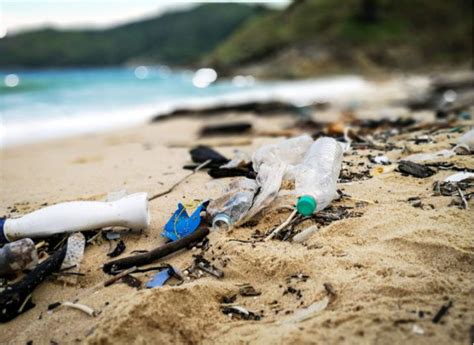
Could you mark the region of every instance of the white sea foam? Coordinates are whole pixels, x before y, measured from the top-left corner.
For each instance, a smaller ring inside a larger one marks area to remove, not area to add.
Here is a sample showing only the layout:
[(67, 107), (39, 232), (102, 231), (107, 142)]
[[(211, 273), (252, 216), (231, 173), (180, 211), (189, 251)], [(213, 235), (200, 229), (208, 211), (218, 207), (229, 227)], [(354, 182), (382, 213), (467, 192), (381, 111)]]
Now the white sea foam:
[(374, 86), (360, 77), (352, 76), (312, 80), (261, 84), (256, 88), (238, 90), (217, 96), (200, 98), (189, 98), (154, 104), (146, 104), (142, 106), (109, 111), (107, 113), (90, 111), (64, 116), (39, 119), (29, 119), (2, 121), (0, 125), (0, 147), (5, 147), (57, 138), (89, 133), (94, 133), (137, 125), (145, 123), (155, 116), (168, 114), (177, 109), (184, 109), (197, 110), (220, 105), (237, 105), (242, 103), (256, 101), (260, 102), (277, 101), (289, 102), (298, 105), (302, 105), (317, 101), (348, 102), (366, 97), (373, 92)]

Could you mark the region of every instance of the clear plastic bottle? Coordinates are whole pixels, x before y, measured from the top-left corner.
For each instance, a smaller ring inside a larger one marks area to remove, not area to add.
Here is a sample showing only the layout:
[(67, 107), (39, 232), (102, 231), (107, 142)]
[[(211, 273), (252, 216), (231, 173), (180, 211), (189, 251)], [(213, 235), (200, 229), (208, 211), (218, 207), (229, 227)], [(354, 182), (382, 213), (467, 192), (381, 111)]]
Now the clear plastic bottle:
[(339, 143), (334, 139), (327, 137), (322, 137), (315, 141), (311, 146), (305, 156), (302, 164), (295, 169), (295, 192), (300, 196), (297, 202), (297, 211), (304, 216), (308, 216), (327, 207), (337, 195), (337, 181), (341, 169), (343, 152)]
[(212, 218), (212, 223), (213, 229), (229, 229), (241, 219), (245, 216), (252, 205), (254, 197), (258, 187), (257, 182), (254, 180), (246, 178), (242, 178), (233, 181), (229, 186), (229, 191), (222, 196), (210, 202), (207, 208), (207, 212)]

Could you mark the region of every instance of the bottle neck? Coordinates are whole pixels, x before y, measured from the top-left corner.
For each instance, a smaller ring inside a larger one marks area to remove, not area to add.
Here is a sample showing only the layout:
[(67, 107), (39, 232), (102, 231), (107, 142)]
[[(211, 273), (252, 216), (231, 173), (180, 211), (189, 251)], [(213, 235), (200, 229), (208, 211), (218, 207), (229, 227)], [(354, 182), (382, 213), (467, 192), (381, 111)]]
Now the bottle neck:
[(222, 213), (220, 213), (215, 216), (214, 217), (212, 221), (212, 226), (213, 230), (229, 230), (232, 226), (232, 221), (230, 217), (226, 214)]

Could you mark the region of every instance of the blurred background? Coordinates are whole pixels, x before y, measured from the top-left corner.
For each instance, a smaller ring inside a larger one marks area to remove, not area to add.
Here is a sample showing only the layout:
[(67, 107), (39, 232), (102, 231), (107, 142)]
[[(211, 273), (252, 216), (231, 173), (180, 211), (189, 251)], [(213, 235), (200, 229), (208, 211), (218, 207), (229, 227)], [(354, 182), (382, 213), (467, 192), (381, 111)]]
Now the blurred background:
[[(427, 75), (434, 72), (473, 69), (473, 33), (472, 0), (348, 0), (344, 1), (318, 0), (230, 3), (217, 2), (115, 1), (41, 1), (1, 0), (0, 5), (0, 83), (1, 146), (5, 146), (48, 138), (129, 125), (149, 120), (153, 116), (167, 113), (184, 104), (193, 106), (219, 99), (246, 98), (282, 92), (281, 85), (295, 85), (288, 81), (322, 78), (335, 86), (333, 77), (343, 75), (382, 79), (395, 73)], [(337, 87), (344, 88), (355, 80), (340, 78)]]

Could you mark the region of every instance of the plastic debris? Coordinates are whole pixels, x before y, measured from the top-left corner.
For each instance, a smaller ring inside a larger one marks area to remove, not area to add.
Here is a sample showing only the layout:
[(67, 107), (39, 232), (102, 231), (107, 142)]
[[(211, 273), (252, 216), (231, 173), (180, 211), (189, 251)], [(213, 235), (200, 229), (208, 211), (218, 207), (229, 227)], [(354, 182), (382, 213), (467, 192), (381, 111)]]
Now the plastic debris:
[(468, 147), (470, 149), (468, 150), (474, 151), (474, 129), (471, 129), (471, 130), (467, 132), (460, 137), (457, 142), (460, 145), (464, 145)]
[(376, 156), (369, 155), (368, 157), (371, 162), (375, 164), (388, 165), (392, 164), (391, 163), (387, 156), (382, 155)]
[(288, 320), (284, 321), (286, 323), (297, 323), (302, 322), (309, 319), (313, 317), (325, 309), (326, 309), (330, 301), (330, 297), (326, 296), (321, 300), (312, 304), (306, 308), (301, 310), (297, 312)]
[(86, 314), (92, 317), (94, 317), (98, 315), (99, 314), (90, 307), (86, 305), (78, 303), (67, 302), (63, 302), (62, 305), (62, 306), (72, 308), (81, 311)]
[[(80, 269), (80, 264), (83, 258), (86, 240), (82, 233), (78, 232), (79, 233), (75, 233), (68, 237), (67, 244), (67, 249), (65, 257), (61, 266), (61, 270), (67, 270), (69, 272), (79, 273)], [(73, 275), (71, 276), (60, 276), (58, 279), (68, 283), (75, 284), (77, 281), (78, 275)]]
[(322, 137), (315, 141), (311, 146), (306, 154), (302, 163), (296, 170), (295, 175), (295, 191), (300, 197), (297, 203), (297, 212), (304, 216), (308, 216), (327, 207), (337, 196), (337, 181), (341, 169), (343, 152), (336, 140), (326, 137)]
[(22, 238), (38, 238), (51, 236), (60, 233), (70, 233), (79, 231), (100, 229), (105, 227), (118, 226), (136, 230), (146, 229), (149, 225), (148, 198), (146, 193), (136, 193), (113, 202), (85, 201), (78, 201), (62, 203), (46, 207), (25, 215), (19, 218), (7, 219), (0, 222), (0, 244)]
[(258, 186), (256, 181), (251, 179), (243, 178), (241, 179), (236, 179), (229, 185), (228, 190), (224, 195), (214, 200), (211, 200), (206, 210), (212, 219), (213, 229), (229, 229), (246, 215), (252, 205)]
[(146, 283), (146, 288), (150, 288), (161, 287), (174, 275), (174, 268), (170, 267), (159, 272), (151, 279)]
[(179, 203), (177, 209), (168, 221), (165, 226), (161, 235), (173, 241), (175, 241), (188, 235), (194, 232), (199, 226), (201, 222), (201, 212), (206, 209), (207, 201), (198, 206), (190, 216), (189, 216), (183, 204)]
[(444, 182), (460, 182), (467, 179), (472, 178), (474, 178), (474, 173), (470, 172), (459, 172), (452, 175), (451, 175), (444, 179)]
[(405, 161), (420, 162), (426, 161), (435, 160), (439, 158), (448, 158), (456, 155), (456, 152), (453, 150), (449, 150), (445, 149), (445, 150), (438, 151), (433, 153), (420, 153), (411, 155), (404, 158)]
[(275, 144), (264, 145), (257, 150), (252, 157), (253, 167), (257, 174), (257, 182), (261, 189), (259, 193), (256, 197), (251, 208), (245, 217), (238, 223), (244, 223), (270, 204), (277, 196), (284, 177), (294, 178), (293, 170), (295, 165), (301, 163), (307, 151), (314, 141), (309, 135), (303, 135), (298, 137), (280, 141)]
[(38, 263), (38, 257), (34, 242), (30, 239), (26, 238), (7, 244), (0, 249), (0, 276), (6, 275), (26, 269), (33, 269)]
[(319, 230), (316, 224), (311, 226), (303, 230), (299, 233), (294, 236), (292, 240), (293, 242), (300, 243), (304, 242), (307, 240), (315, 233)]
[(235, 150), (235, 154), (234, 158), (227, 163), (221, 166), (221, 168), (236, 168), (243, 167), (247, 166), (248, 163), (251, 163), (251, 157), (245, 152), (241, 150)]
[(414, 324), (412, 328), (412, 332), (419, 335), (423, 335), (424, 333), (424, 332), (423, 328), (422, 328), (416, 324)]

